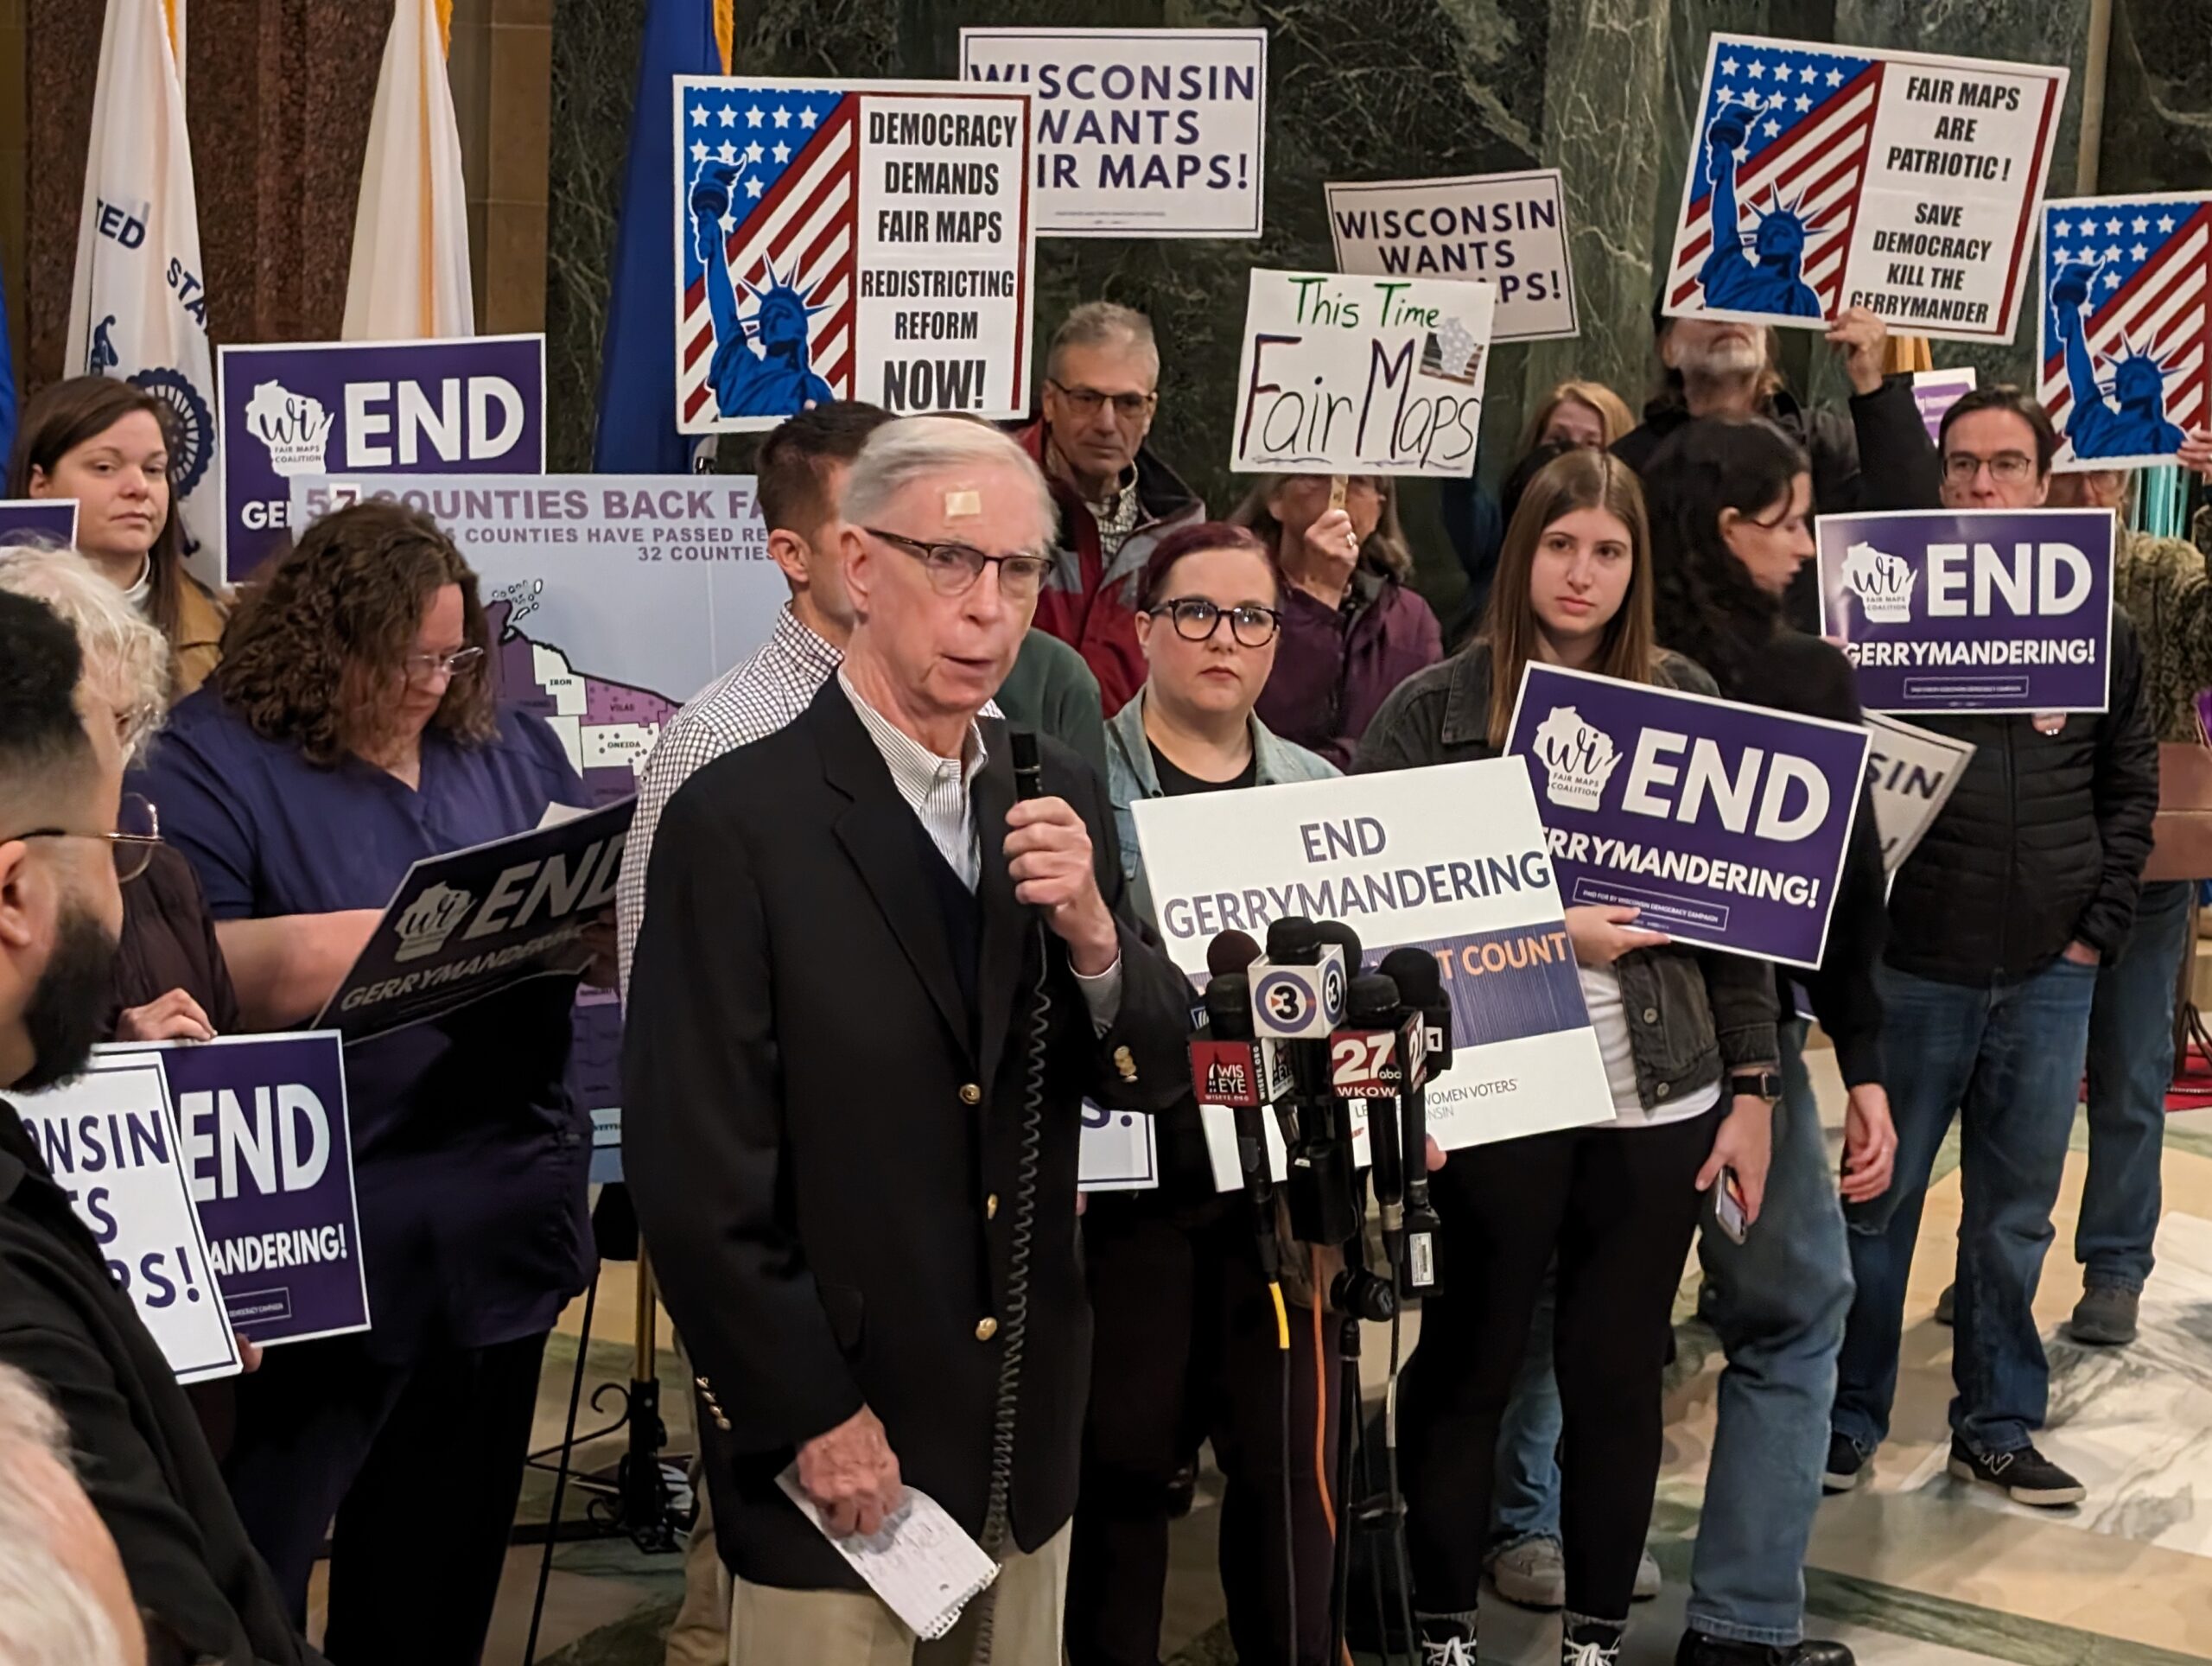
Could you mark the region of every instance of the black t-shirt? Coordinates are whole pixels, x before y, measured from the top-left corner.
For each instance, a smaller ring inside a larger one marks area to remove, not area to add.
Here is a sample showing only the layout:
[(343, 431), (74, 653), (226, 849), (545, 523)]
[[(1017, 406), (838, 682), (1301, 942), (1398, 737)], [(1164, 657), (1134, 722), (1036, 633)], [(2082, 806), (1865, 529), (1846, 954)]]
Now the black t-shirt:
[(1257, 766), (1256, 749), (1252, 752), (1241, 773), (1230, 779), (1214, 781), (1193, 776), (1177, 766), (1153, 743), (1147, 740), (1162, 796), (1175, 797), (1191, 793), (1247, 788), (1256, 784)]

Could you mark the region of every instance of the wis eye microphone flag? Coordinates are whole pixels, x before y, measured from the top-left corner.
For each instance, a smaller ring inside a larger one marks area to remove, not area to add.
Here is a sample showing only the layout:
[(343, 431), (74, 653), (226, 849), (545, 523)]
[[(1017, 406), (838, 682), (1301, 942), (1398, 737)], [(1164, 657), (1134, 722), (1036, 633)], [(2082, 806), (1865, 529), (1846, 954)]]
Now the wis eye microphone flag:
[(651, 0), (645, 29), (610, 275), (593, 467), (602, 474), (681, 474), (692, 470), (695, 440), (678, 432), (675, 396), (675, 258), (667, 185), (673, 170), (672, 81), (676, 75), (728, 75), (731, 66), (734, 0)]

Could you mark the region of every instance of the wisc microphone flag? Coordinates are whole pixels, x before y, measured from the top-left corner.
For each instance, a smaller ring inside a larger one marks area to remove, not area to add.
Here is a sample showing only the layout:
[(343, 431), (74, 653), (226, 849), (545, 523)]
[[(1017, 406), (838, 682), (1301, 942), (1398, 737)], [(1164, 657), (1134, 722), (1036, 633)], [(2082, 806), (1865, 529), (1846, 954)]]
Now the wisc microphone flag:
[(342, 334), (348, 340), (395, 340), (472, 335), (474, 324), (461, 154), (447, 71), (452, 0), (397, 0), (382, 62), (360, 183)]
[(169, 410), (173, 510), (183, 518), (188, 569), (206, 585), (221, 585), (220, 515), (213, 459), (214, 372), (206, 323), (205, 292), (181, 67), (187, 0), (109, 0), (104, 25), (75, 264), (67, 366), (69, 372), (122, 377), (161, 400)]

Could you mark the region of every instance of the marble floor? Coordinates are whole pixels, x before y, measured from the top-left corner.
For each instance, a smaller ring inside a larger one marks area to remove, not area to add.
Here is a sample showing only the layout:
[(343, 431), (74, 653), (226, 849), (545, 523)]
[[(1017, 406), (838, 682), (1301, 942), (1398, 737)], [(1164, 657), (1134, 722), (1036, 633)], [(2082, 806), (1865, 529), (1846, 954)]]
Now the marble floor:
[[(1823, 1504), (1808, 1563), (1808, 1600), (1815, 1631), (1847, 1640), (1866, 1666), (1942, 1666), (1986, 1659), (2042, 1666), (2152, 1666), (2212, 1657), (2212, 1110), (2171, 1118), (2158, 1269), (2143, 1306), (2144, 1338), (2128, 1351), (2088, 1350), (2065, 1339), (2062, 1325), (2081, 1288), (2069, 1247), (2084, 1161), (2079, 1128), (2037, 1306), (2054, 1368), (2048, 1451), (2082, 1475), (2092, 1492), (2083, 1507), (2055, 1512), (2031, 1511), (1944, 1475), (1950, 1332), (1934, 1321), (1936, 1299), (1948, 1279), (1960, 1199), (1955, 1154), (1946, 1152), (1926, 1211), (1910, 1295), (1894, 1433), (1861, 1491)], [(677, 1557), (642, 1552), (625, 1539), (601, 1539), (556, 1548), (534, 1660), (554, 1666), (654, 1666), (682, 1586)], [(1624, 1662), (1654, 1666), (1671, 1659), (1679, 1631), (1721, 1364), (1711, 1337), (1694, 1319), (1694, 1275), (1678, 1307), (1679, 1360), (1670, 1393), (1667, 1453), (1651, 1540), (1668, 1580), (1661, 1599), (1639, 1610)], [(1177, 1666), (1212, 1666), (1232, 1660), (1212, 1570), (1217, 1480), (1208, 1474), (1193, 1511), (1176, 1529), (1162, 1656)], [(584, 1358), (587, 1431), (593, 1392), (629, 1377), (636, 1301), (634, 1267), (607, 1267)], [(523, 1663), (541, 1551), (521, 1546), (511, 1551), (486, 1666)], [(1556, 1620), (1496, 1604), (1484, 1630), (1484, 1659), (1533, 1666), (1557, 1661)], [(559, 1438), (577, 1356), (580, 1302), (550, 1345), (537, 1421), (542, 1444)], [(526, 1485), (522, 1519), (544, 1522), (552, 1478), (534, 1472)], [(1832, 1123), (1840, 1120), (1840, 1092), (1825, 1054), (1815, 1054), (1815, 1075)], [(611, 1464), (622, 1449), (620, 1436), (590, 1441), (579, 1453), (585, 1471)], [(673, 1394), (665, 1412), (675, 1448), (689, 1447), (689, 1400)], [(664, 1379), (682, 1381), (661, 1329)], [(563, 1516), (580, 1519), (586, 1504), (571, 1488)], [(1365, 1363), (1378, 1377), (1384, 1351), (1370, 1347)]]

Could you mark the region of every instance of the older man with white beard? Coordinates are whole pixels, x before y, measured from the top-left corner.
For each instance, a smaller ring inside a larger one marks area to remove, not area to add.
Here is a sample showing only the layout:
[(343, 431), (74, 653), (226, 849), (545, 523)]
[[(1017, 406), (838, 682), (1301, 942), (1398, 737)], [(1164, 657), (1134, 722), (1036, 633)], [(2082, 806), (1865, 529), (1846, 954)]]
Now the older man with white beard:
[[(1772, 423), (1806, 449), (1812, 461), (1815, 512), (1832, 514), (1874, 510), (1936, 507), (1942, 482), (1936, 454), (1913, 397), (1910, 376), (1884, 373), (1887, 327), (1864, 308), (1847, 308), (1831, 321), (1827, 333), (1853, 390), (1846, 410), (1807, 404), (1792, 394), (1775, 363), (1775, 333), (1758, 324), (1701, 317), (1674, 318), (1659, 314), (1655, 304), (1656, 347), (1662, 366), (1659, 385), (1640, 425), (1614, 444), (1613, 453), (1642, 474), (1666, 437), (1694, 418), (1713, 416), (1761, 416)], [(1788, 616), (1796, 628), (1818, 633), (1818, 601), (1814, 563), (1808, 563), (1787, 595)]]

